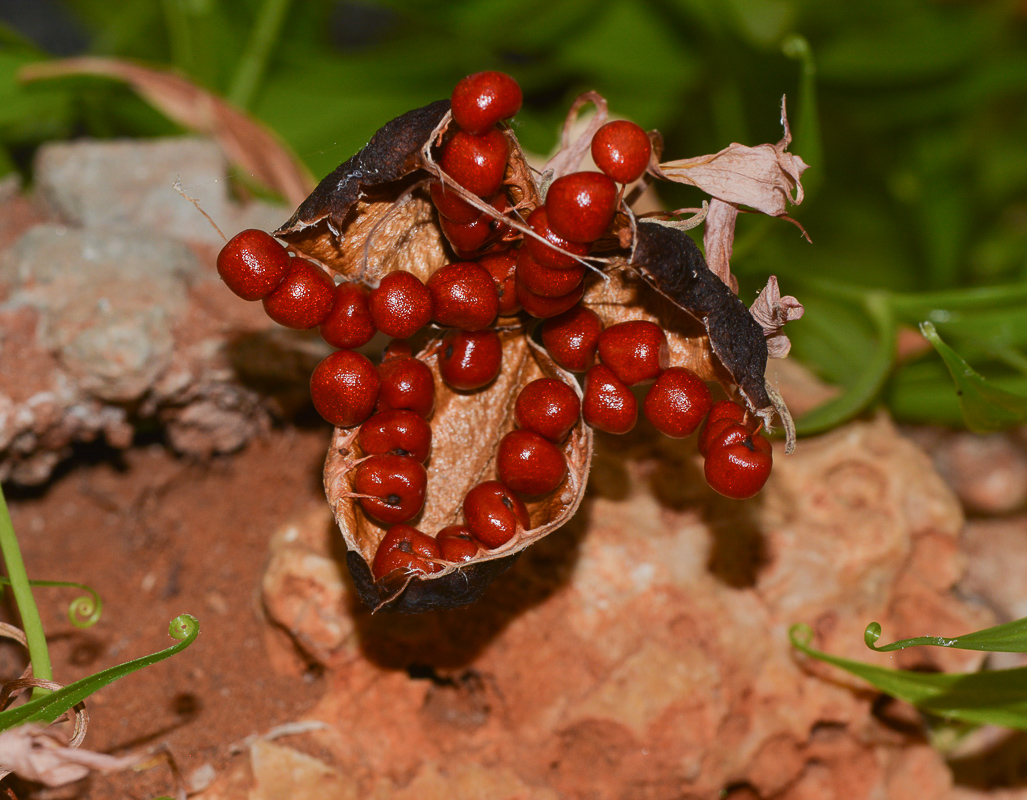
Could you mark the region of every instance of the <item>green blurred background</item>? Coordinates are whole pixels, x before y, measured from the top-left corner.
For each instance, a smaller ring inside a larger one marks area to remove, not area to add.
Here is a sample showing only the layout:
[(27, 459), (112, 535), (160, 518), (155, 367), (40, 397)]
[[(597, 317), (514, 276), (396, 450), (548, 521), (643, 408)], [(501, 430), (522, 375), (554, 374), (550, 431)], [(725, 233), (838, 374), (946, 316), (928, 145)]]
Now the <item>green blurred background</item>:
[[(381, 124), (406, 110), (448, 95), (457, 79), (485, 68), (512, 73), (525, 90), (525, 106), (513, 124), (527, 149), (551, 150), (567, 106), (579, 92), (594, 88), (607, 98), (612, 112), (664, 132), (666, 160), (715, 152), (733, 141), (755, 144), (780, 140), (779, 99), (787, 94), (794, 139), (791, 149), (808, 163), (806, 201), (793, 211), (814, 240), (812, 246), (789, 224), (752, 215), (740, 218), (733, 265), (748, 303), (771, 273), (807, 306), (804, 320), (789, 327), (794, 355), (845, 392), (803, 422), (807, 431), (823, 430), (882, 400), (903, 420), (966, 424), (946, 365), (932, 349), (896, 360), (896, 340), (901, 329), (930, 319), (947, 342), (989, 380), (967, 418), (977, 430), (999, 427), (1027, 419), (1027, 172), (1027, 2), (881, 0), (839, 4), (806, 0), (487, 0), (356, 2), (281, 0), (13, 0), (0, 6), (0, 174), (18, 171), (30, 182), (33, 148), (51, 138), (167, 135), (182, 132), (125, 87), (105, 80), (80, 78), (21, 85), (15, 72), (29, 62), (79, 54), (126, 57), (173, 69), (254, 114), (284, 138), (319, 178), (356, 151)], [(660, 192), (672, 206), (698, 205), (701, 195), (678, 185)]]

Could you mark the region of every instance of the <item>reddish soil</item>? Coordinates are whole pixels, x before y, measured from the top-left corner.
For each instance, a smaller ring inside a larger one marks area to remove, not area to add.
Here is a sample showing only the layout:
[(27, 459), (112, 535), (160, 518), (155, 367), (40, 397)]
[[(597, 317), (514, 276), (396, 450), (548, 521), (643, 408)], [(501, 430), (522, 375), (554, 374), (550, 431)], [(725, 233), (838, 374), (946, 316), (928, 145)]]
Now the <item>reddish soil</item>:
[[(160, 445), (132, 449), (121, 455), (83, 451), (47, 488), (31, 493), (9, 493), (11, 512), (30, 577), (82, 582), (99, 590), (105, 606), (100, 622), (85, 631), (72, 627), (65, 614), (73, 590), (36, 589), (36, 596), (50, 642), (55, 678), (66, 684), (106, 667), (169, 647), (168, 624), (177, 614), (190, 613), (201, 621), (199, 640), (181, 654), (112, 684), (87, 702), (91, 722), (84, 747), (107, 752), (166, 743), (184, 776), (207, 763), (221, 772), (230, 756), (229, 747), (248, 736), (296, 718), (322, 695), (322, 682), (314, 672), (296, 676), (271, 669), (266, 642), (270, 631), (261, 609), (259, 587), (272, 531), (302, 508), (323, 500), (319, 477), (329, 432), (320, 426), (315, 430), (277, 432), (233, 457), (193, 464), (172, 456)], [(153, 797), (172, 789), (168, 770), (159, 768), (141, 775), (97, 776), (73, 788), (84, 798)], [(15, 658), (13, 645), (4, 645), (4, 668)]]

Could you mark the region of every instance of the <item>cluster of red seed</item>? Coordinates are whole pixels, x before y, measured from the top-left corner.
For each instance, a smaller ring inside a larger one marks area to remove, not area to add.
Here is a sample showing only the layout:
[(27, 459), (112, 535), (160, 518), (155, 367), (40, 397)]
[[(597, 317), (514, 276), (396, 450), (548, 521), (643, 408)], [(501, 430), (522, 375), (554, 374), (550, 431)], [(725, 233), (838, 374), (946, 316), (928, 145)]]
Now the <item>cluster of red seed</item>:
[[(459, 260), (436, 270), (425, 284), (409, 271), (391, 271), (370, 291), (353, 282), (336, 283), (318, 265), (289, 253), (277, 240), (262, 231), (246, 230), (227, 243), (217, 259), (218, 272), (232, 291), (246, 300), (261, 300), (270, 318), (294, 330), (318, 327), (323, 339), (337, 349), (314, 369), (310, 392), (317, 411), (335, 427), (361, 426), (356, 440), (364, 455), (354, 471), (353, 490), (366, 515), (389, 527), (371, 567), (378, 580), (397, 570), (427, 574), (473, 559), (481, 548), (498, 548), (532, 525), (523, 499), (543, 497), (561, 486), (569, 469), (561, 446), (579, 419), (609, 433), (626, 434), (637, 422), (638, 402), (631, 387), (649, 385), (641, 407), (656, 428), (670, 437), (688, 437), (707, 419), (700, 440), (707, 480), (716, 491), (738, 499), (756, 494), (770, 475), (770, 447), (741, 406), (727, 401), (714, 404), (708, 386), (687, 368), (670, 366), (667, 336), (657, 324), (637, 319), (605, 328), (597, 314), (581, 304), (586, 258), (595, 242), (609, 231), (626, 185), (642, 177), (652, 156), (649, 136), (633, 122), (615, 121), (602, 126), (592, 139), (592, 157), (601, 172), (575, 172), (558, 178), (525, 222), (539, 238), (524, 236), (500, 218), (517, 215), (503, 186), (512, 145), (502, 123), (520, 109), (523, 95), (515, 80), (501, 73), (484, 71), (459, 82), (450, 102), (454, 123), (436, 161), (449, 178), (496, 210), (496, 216), (481, 211), (437, 179), (429, 187), (442, 230)], [(565, 382), (545, 377), (524, 386), (514, 406), (517, 426), (500, 440), (496, 460), (497, 477), (470, 489), (463, 502), (464, 525), (446, 527), (432, 537), (407, 524), (420, 513), (425, 501), (435, 387), (432, 373), (405, 342), (431, 322), (446, 329), (437, 353), (441, 377), (451, 388), (469, 393), (489, 385), (501, 371), (502, 347), (493, 322), (523, 312), (543, 321), (540, 339), (555, 362), (570, 372), (585, 372), (583, 399)], [(377, 367), (357, 349), (380, 331), (394, 339)]]

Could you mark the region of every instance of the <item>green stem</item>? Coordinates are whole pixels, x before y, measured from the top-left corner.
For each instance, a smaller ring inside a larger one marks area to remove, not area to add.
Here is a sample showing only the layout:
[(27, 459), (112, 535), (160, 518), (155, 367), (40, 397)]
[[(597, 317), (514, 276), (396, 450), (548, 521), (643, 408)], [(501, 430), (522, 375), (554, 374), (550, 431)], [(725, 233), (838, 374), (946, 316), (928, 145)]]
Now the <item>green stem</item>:
[[(45, 680), (52, 680), (52, 670), (46, 640), (38, 610), (35, 604), (22, 557), (2, 489), (0, 487), (0, 553), (3, 557), (26, 638), (34, 678)], [(34, 697), (49, 693), (49, 690), (35, 689)]]
[(229, 101), (239, 108), (245, 109), (249, 107), (266, 70), (271, 51), (280, 34), (291, 0), (264, 0), (244, 53), (240, 60), (227, 95)]

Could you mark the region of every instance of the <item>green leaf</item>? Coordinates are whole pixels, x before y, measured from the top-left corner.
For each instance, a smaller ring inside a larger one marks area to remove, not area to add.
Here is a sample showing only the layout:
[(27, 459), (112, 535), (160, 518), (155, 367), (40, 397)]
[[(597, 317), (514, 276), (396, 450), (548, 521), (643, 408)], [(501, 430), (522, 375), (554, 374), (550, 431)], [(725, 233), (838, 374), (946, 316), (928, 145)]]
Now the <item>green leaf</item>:
[[(895, 355), (896, 323), (884, 293), (874, 292), (862, 295), (863, 303), (874, 329), (874, 341), (872, 345), (864, 338), (846, 338), (847, 332), (834, 330), (837, 319), (829, 321), (824, 329), (836, 334), (838, 348), (841, 353), (846, 346), (865, 349), (865, 361), (861, 367), (849, 372), (851, 377), (842, 394), (805, 414), (795, 422), (800, 436), (825, 431), (853, 417), (871, 404), (880, 393), (893, 366)], [(850, 364), (856, 360), (855, 354), (846, 362)]]
[(921, 331), (942, 357), (954, 382), (965, 422), (970, 430), (981, 433), (999, 431), (1027, 420), (1027, 396), (1004, 390), (986, 380), (941, 339), (932, 323), (923, 321), (920, 326)]
[(983, 724), (995, 724), (1027, 731), (1027, 668), (975, 673), (927, 673), (888, 669), (830, 655), (810, 647), (813, 631), (806, 625), (794, 625), (789, 632), (792, 645), (807, 655), (840, 668), (864, 680), (887, 694), (914, 704), (923, 710), (943, 717)]
[(999, 652), (1027, 652), (1027, 617), (960, 636), (950, 638), (925, 636), (906, 639), (880, 646), (876, 644), (880, 637), (882, 630), (879, 623), (871, 622), (867, 627), (864, 634), (865, 643), (869, 648), (878, 652), (886, 652), (904, 649), (913, 646), (935, 646), (978, 651)]
[(194, 642), (199, 633), (199, 624), (197, 619), (186, 613), (172, 620), (168, 633), (180, 642), (158, 653), (136, 659), (89, 676), (58, 690), (20, 706), (0, 712), (0, 731), (7, 730), (17, 725), (36, 722), (50, 724), (72, 707), (105, 686), (133, 672), (166, 659), (183, 650)]

